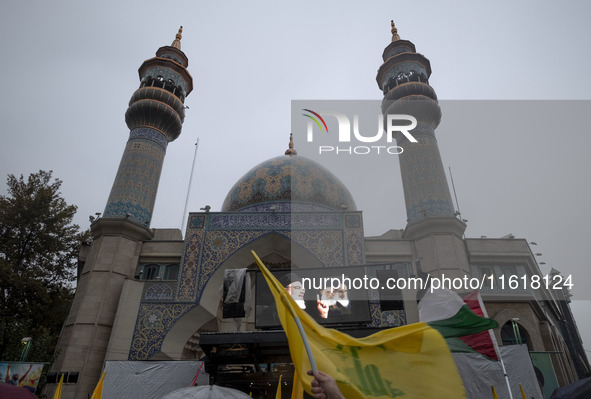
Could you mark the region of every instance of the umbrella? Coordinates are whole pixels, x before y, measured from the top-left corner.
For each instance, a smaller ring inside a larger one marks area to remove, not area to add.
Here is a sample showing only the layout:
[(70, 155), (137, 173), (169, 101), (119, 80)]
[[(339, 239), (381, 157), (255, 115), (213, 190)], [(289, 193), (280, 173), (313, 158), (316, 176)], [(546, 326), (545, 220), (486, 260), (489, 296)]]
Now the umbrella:
[(36, 399), (36, 396), (24, 388), (15, 386), (7, 383), (0, 383), (0, 398), (23, 399)]
[(550, 399), (583, 399), (591, 397), (591, 377), (589, 377), (578, 381), (572, 384), (562, 387), (555, 389)]
[(250, 396), (240, 391), (230, 388), (223, 387), (215, 385), (205, 385), (203, 386), (196, 386), (184, 388), (174, 391), (161, 398), (164, 399), (227, 399), (252, 399)]

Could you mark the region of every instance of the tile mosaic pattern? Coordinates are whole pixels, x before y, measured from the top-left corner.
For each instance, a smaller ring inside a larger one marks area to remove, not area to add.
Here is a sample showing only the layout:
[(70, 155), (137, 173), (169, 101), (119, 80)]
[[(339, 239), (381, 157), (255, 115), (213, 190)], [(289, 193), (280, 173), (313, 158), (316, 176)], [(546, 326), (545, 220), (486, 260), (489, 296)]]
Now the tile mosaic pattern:
[(404, 310), (390, 310), (381, 312), (380, 327), (395, 327), (405, 325), (407, 324), (406, 314)]
[(163, 338), (166, 333), (181, 316), (191, 309), (195, 305), (189, 304), (151, 304), (143, 303), (140, 307), (133, 340), (128, 358), (128, 360), (146, 360), (160, 351)]
[(408, 221), (412, 222), (417, 221), (429, 216), (454, 216), (454, 209), (450, 192), (434, 132), (430, 134), (422, 133), (418, 143), (406, 146), (404, 152), (399, 157)]
[[(312, 213), (300, 215), (296, 218), (299, 228), (291, 229), (292, 213), (232, 213), (194, 213), (190, 215), (186, 236), (182, 265), (176, 287), (172, 288), (168, 283), (152, 283), (149, 287), (144, 289), (142, 304), (137, 318), (130, 358), (134, 360), (148, 359), (159, 351), (167, 332), (176, 321), (199, 302), (206, 286), (214, 273), (238, 250), (270, 234), (277, 234), (306, 248), (327, 267), (356, 264), (360, 264), (362, 259), (362, 228), (360, 212), (344, 213), (340, 212)], [(345, 220), (348, 216), (354, 227), (345, 228)], [(172, 290), (173, 300), (168, 300)]]
[(104, 213), (102, 217), (124, 217), (128, 214), (130, 219), (142, 225), (149, 225), (154, 205), (163, 162), (165, 154), (165, 149), (158, 135), (163, 135), (155, 130), (145, 128), (138, 132), (134, 129), (130, 134), (130, 139), (127, 143)]
[(130, 133), (129, 140), (144, 139), (153, 141), (161, 146), (163, 150), (166, 150), (168, 145), (168, 141), (166, 137), (160, 132), (150, 128), (140, 127), (133, 129)]
[(237, 211), (252, 205), (269, 202), (300, 203), (308, 203), (322, 205), (335, 210), (342, 210), (342, 205), (351, 211), (356, 210), (354, 200), (345, 186), (327, 169), (313, 161), (304, 157), (284, 155), (270, 159), (254, 167), (241, 178), (229, 192), (222, 206), (222, 212)]
[(144, 287), (142, 296), (143, 302), (169, 302), (173, 301), (176, 282), (160, 282), (144, 281)]

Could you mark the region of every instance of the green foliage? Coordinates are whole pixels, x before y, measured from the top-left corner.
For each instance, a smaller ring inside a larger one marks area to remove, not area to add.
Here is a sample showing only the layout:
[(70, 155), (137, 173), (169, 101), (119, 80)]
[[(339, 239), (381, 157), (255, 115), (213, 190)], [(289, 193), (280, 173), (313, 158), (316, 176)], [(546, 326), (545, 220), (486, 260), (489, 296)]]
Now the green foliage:
[(62, 181), (58, 179), (52, 179), (52, 172), (41, 171), (30, 175), (26, 181), (21, 174), (20, 178), (8, 174), (8, 196), (0, 196), (0, 359), (8, 361), (17, 360), (20, 356), (21, 338), (29, 336), (33, 341), (27, 361), (51, 361), (60, 331), (73, 300), (74, 282), (76, 275), (77, 255), (81, 240), (88, 240), (88, 233), (80, 233), (79, 226), (72, 223), (77, 206), (67, 204), (59, 191)]

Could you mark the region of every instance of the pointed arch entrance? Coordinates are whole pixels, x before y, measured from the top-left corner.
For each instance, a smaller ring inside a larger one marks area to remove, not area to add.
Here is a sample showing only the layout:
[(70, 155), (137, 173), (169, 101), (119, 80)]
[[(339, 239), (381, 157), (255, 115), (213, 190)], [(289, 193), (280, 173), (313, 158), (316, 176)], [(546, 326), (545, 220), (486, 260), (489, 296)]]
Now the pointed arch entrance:
[[(324, 267), (323, 263), (313, 254), (302, 246), (292, 241), (286, 236), (276, 232), (272, 232), (256, 239), (245, 245), (236, 251), (213, 273), (205, 286), (199, 302), (195, 307), (180, 318), (167, 333), (163, 341), (160, 352), (153, 356), (152, 359), (171, 360), (180, 360), (190, 352), (198, 354), (200, 350), (196, 349), (200, 333), (204, 331), (246, 331), (254, 329), (254, 311), (237, 325), (233, 320), (225, 322), (221, 315), (222, 296), (220, 290), (223, 284), (225, 270), (245, 268), (253, 271), (257, 270), (251, 251), (255, 251), (262, 260), (268, 262), (269, 268), (315, 268)], [(251, 300), (251, 307), (254, 307), (254, 294)], [(254, 279), (251, 279), (251, 288), (254, 288)], [(292, 259), (297, 259), (297, 264), (292, 264)]]

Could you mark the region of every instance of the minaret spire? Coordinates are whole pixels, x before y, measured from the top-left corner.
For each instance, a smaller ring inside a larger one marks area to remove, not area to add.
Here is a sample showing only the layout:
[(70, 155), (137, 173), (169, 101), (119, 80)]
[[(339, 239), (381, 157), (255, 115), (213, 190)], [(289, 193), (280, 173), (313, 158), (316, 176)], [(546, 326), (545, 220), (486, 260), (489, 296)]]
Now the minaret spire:
[(397, 32), (397, 27), (396, 29), (395, 24), (393, 20), (391, 20), (391, 28), (392, 38), (392, 42), (396, 42), (396, 41), (400, 40), (400, 37)]
[(294, 133), (290, 133), (290, 137), (289, 146), (288, 150), (285, 151), (285, 155), (297, 155), (297, 151), (294, 149), (293, 134)]
[(179, 50), (181, 50), (181, 46), (182, 32), (183, 28), (181, 25), (175, 37), (175, 39), (172, 43), (171, 46)]

